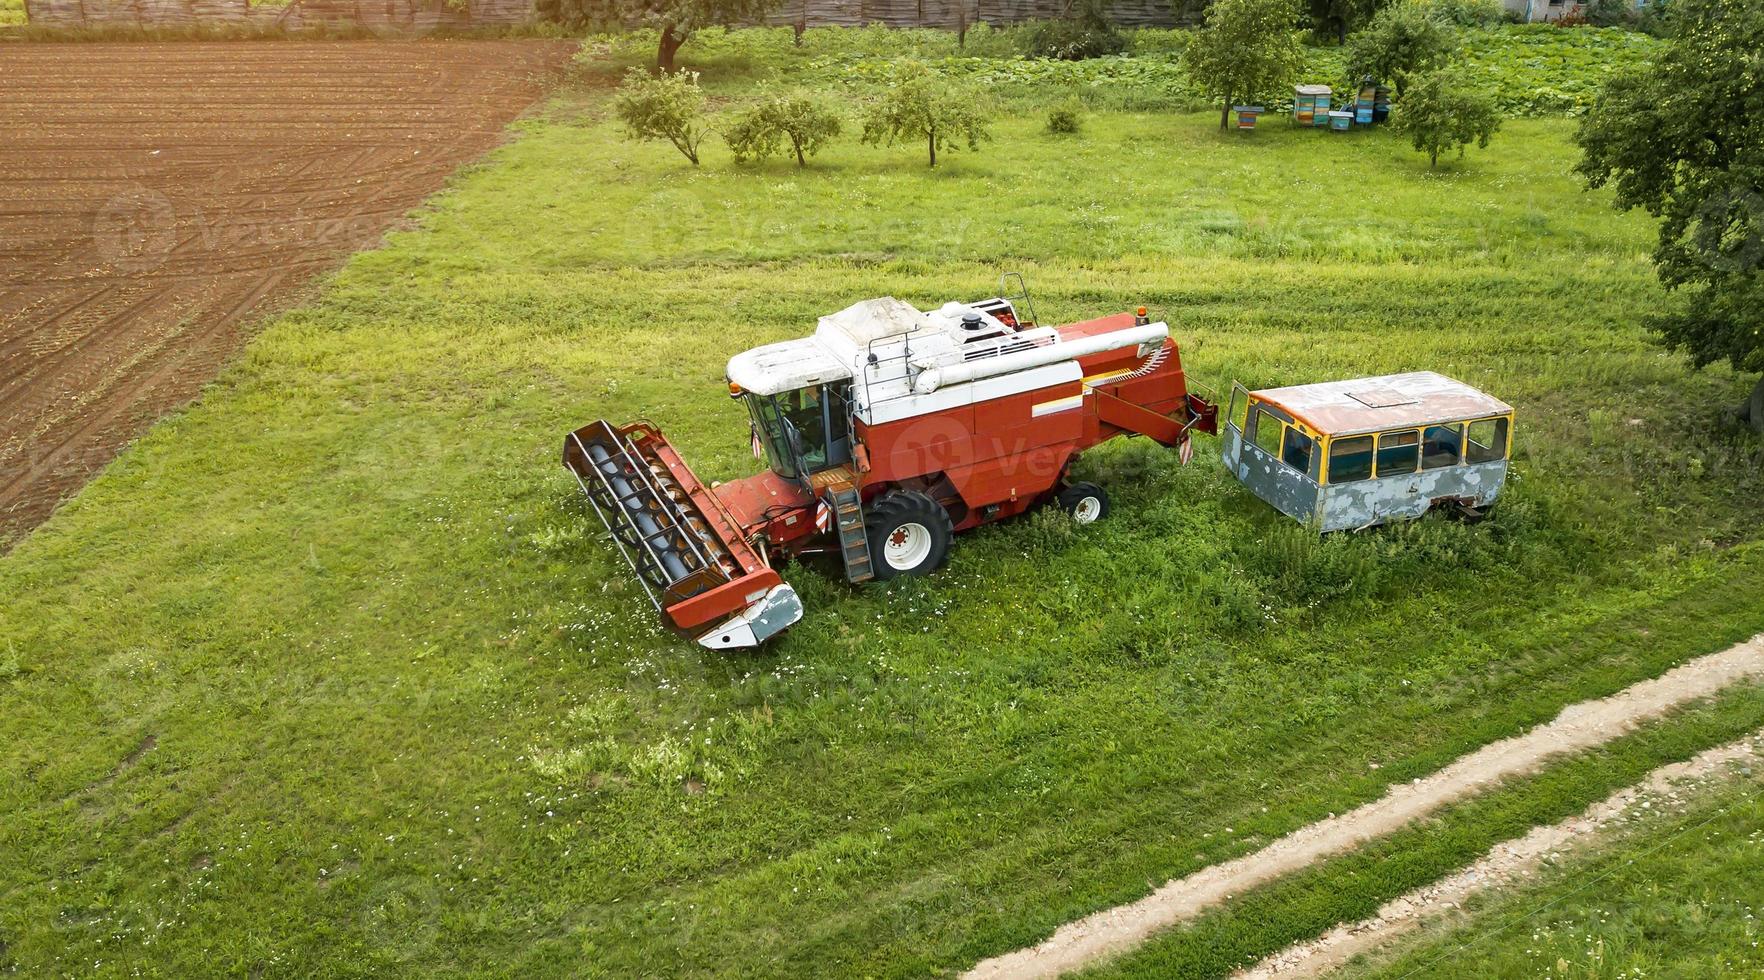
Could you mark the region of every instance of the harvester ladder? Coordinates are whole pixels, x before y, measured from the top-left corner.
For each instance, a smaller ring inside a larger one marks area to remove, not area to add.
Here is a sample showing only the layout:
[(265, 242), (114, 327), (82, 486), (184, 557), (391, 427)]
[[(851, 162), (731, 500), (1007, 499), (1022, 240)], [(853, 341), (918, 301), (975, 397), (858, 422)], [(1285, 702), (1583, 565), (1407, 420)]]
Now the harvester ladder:
[(859, 490), (851, 483), (827, 488), (833, 504), (835, 526), (849, 582), (858, 583), (872, 580), (875, 576), (864, 520)]

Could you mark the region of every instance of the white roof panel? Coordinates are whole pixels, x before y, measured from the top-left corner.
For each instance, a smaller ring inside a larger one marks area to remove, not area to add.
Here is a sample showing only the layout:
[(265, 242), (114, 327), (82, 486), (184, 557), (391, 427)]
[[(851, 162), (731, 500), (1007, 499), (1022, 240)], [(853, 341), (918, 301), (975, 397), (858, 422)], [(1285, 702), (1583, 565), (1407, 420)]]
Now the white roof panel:
[(1459, 421), (1513, 412), (1509, 405), (1466, 384), (1433, 372), (1409, 373), (1261, 390), (1252, 393), (1259, 399), (1282, 409), (1321, 433), (1347, 434), (1421, 425), (1433, 422)]

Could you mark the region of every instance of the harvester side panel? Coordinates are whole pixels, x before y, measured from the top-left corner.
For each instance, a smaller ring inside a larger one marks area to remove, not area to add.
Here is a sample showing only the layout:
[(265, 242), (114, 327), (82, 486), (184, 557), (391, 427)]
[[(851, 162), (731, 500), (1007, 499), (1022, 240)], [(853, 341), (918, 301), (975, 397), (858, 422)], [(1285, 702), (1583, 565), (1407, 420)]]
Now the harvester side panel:
[(1080, 382), (1073, 380), (978, 402), (969, 407), (935, 412), (883, 424), (858, 427), (858, 434), (867, 447), (872, 467), (863, 479), (867, 488), (876, 488), (940, 474), (948, 478), (970, 510), (1019, 499), (1034, 500), (1051, 490), (1084, 433), (1083, 402)]

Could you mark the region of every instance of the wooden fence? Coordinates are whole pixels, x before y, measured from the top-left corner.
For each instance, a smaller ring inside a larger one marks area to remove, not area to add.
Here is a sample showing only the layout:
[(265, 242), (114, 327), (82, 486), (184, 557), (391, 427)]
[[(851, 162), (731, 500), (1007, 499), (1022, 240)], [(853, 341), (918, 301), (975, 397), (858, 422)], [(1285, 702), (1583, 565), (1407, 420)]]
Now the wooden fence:
[(437, 29), (511, 26), (528, 22), (533, 16), (531, 0), (469, 0), (463, 3), (440, 0), (292, 0), (283, 6), (254, 5), (248, 0), (25, 0), (28, 23), (59, 27), (120, 27), (165, 28), (242, 25), (296, 31), (323, 28), (337, 29), (358, 28), (389, 34), (420, 34)]
[[(528, 22), (534, 17), (532, 0), (469, 0), (463, 3), (446, 0), (294, 0), (283, 6), (254, 5), (248, 0), (25, 0), (28, 22), (58, 27), (133, 26), (146, 28), (241, 24), (290, 30), (360, 27), (392, 34), (418, 34), (437, 29), (510, 26)], [(870, 25), (954, 29), (980, 24), (1002, 26), (1030, 20), (1057, 18), (1066, 12), (1072, 0), (786, 0), (765, 19), (776, 26), (855, 27)], [(1115, 0), (1108, 7), (1109, 18), (1121, 26), (1172, 26), (1190, 21), (1184, 0)]]

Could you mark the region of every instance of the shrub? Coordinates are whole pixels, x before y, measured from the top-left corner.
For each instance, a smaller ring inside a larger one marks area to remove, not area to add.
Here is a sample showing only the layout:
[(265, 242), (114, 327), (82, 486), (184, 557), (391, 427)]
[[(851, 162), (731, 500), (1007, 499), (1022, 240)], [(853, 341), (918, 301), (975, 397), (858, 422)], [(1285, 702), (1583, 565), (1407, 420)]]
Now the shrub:
[(1446, 23), (1464, 27), (1487, 27), (1500, 24), (1505, 20), (1507, 11), (1500, 0), (1427, 0), (1426, 7), (1433, 16)]
[(980, 142), (991, 137), (986, 126), (988, 110), (979, 92), (969, 86), (936, 76), (921, 68), (886, 93), (870, 107), (865, 119), (862, 137), (863, 142), (892, 144), (902, 141), (924, 140), (928, 150), (929, 165), (934, 167), (939, 149), (954, 149), (960, 141), (975, 150)]
[(1428, 154), (1431, 168), (1435, 167), (1441, 152), (1456, 147), (1461, 158), (1468, 143), (1475, 141), (1479, 148), (1485, 148), (1502, 121), (1492, 96), (1471, 89), (1460, 74), (1442, 71), (1425, 76), (1415, 81), (1396, 114), (1394, 125), (1397, 132), (1409, 138), (1415, 149)]
[(632, 68), (614, 98), (614, 111), (624, 124), (630, 136), (639, 140), (664, 139), (670, 142), (695, 166), (699, 164), (698, 148), (707, 131), (702, 121), (703, 95), (696, 73), (683, 72), (653, 77), (639, 68)]
[(1074, 134), (1080, 131), (1082, 122), (1080, 105), (1076, 99), (1069, 99), (1050, 108), (1047, 114), (1047, 129), (1050, 134)]
[(1350, 87), (1366, 76), (1393, 85), (1400, 99), (1407, 80), (1443, 66), (1449, 57), (1454, 40), (1453, 29), (1417, 0), (1399, 0), (1378, 13), (1366, 28), (1351, 37), (1346, 48), (1344, 66)]
[(767, 159), (788, 142), (799, 166), (806, 166), (806, 160), (842, 131), (842, 120), (837, 113), (817, 100), (799, 95), (782, 95), (769, 98), (742, 111), (722, 134), (738, 162)]
[(1128, 48), (1130, 40), (1107, 19), (1101, 0), (1086, 0), (1075, 6), (1067, 16), (1052, 20), (1035, 21), (1024, 25), (1018, 33), (1020, 49), (1026, 56), (1072, 60), (1081, 60), (1124, 53)]

